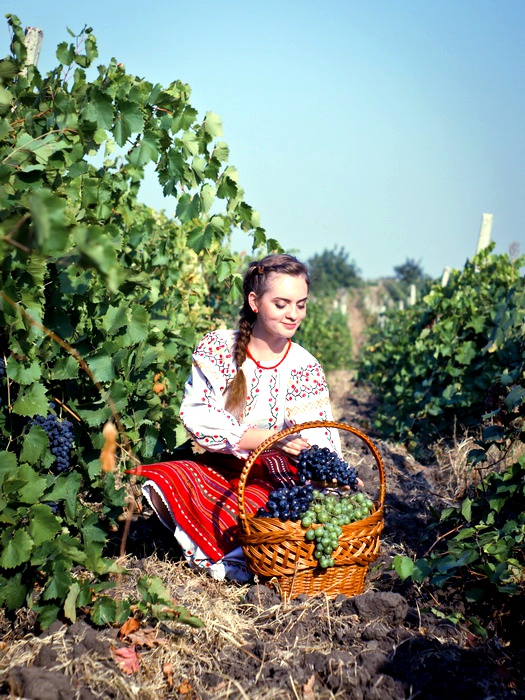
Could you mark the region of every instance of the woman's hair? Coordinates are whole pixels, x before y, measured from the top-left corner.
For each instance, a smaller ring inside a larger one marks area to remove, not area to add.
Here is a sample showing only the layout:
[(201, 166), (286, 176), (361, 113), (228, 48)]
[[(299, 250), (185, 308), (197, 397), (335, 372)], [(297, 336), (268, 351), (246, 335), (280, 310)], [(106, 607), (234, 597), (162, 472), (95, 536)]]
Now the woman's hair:
[(249, 305), (249, 295), (253, 291), (257, 298), (262, 297), (269, 287), (269, 277), (271, 273), (283, 274), (303, 277), (309, 287), (310, 279), (306, 266), (293, 256), (288, 254), (271, 254), (258, 261), (252, 261), (245, 274), (243, 284), (243, 305), (240, 312), (236, 337), (233, 349), (233, 356), (237, 369), (237, 373), (226, 389), (227, 396), (225, 408), (240, 420), (244, 412), (246, 401), (247, 388), (246, 381), (242, 366), (247, 356), (247, 347), (251, 338), (252, 328), (258, 316)]

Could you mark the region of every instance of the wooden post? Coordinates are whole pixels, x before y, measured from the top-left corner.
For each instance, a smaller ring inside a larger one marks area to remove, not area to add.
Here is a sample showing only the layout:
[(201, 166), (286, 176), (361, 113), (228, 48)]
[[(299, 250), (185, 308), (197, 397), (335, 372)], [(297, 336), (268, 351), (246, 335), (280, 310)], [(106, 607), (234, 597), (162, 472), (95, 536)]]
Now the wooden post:
[(482, 250), (488, 246), (490, 242), (493, 222), (493, 215), (485, 212), (482, 216), (482, 220), (478, 239), (478, 243), (476, 253), (477, 254)]
[(26, 65), (33, 65), (36, 67), (38, 62), (43, 39), (43, 30), (32, 27), (27, 27), (25, 31), (25, 44), (27, 52)]

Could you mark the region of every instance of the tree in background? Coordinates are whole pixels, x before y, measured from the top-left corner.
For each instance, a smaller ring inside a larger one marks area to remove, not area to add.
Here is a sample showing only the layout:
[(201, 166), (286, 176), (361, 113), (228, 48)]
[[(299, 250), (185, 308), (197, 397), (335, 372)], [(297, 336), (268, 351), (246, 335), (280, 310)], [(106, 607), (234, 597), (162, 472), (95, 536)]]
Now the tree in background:
[(394, 271), (397, 279), (408, 286), (412, 284), (418, 284), (428, 279), (428, 275), (423, 271), (420, 260), (418, 262), (408, 257), (403, 264), (394, 267)]
[(361, 282), (360, 272), (355, 262), (348, 259), (350, 254), (341, 247), (333, 250), (325, 250), (320, 254), (315, 255), (306, 262), (308, 266), (311, 278), (311, 291), (313, 295), (324, 296), (335, 294), (341, 288), (346, 289), (359, 286)]
[(422, 270), (421, 262), (407, 257), (404, 263), (393, 267), (395, 276), (384, 279), (382, 283), (392, 300), (395, 302), (401, 301), (406, 303), (410, 295), (410, 288), (413, 283), (420, 294), (426, 288), (426, 284), (431, 278)]

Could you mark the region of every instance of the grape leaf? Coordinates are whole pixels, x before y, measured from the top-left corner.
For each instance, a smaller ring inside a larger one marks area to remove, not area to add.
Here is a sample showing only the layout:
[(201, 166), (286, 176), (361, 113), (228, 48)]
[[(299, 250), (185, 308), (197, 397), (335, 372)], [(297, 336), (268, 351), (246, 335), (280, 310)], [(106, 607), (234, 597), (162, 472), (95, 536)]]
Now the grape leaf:
[(47, 389), (40, 383), (35, 383), (26, 389), (22, 389), (19, 395), (13, 405), (13, 413), (23, 416), (46, 415), (48, 410)]
[(393, 559), (392, 564), (393, 568), (403, 581), (412, 575), (414, 568), (414, 561), (410, 558), (405, 556), (397, 555)]
[(203, 129), (210, 137), (214, 138), (223, 135), (223, 127), (221, 118), (215, 113), (211, 111), (207, 111), (203, 124)]
[(19, 468), (18, 477), (26, 483), (18, 489), (18, 495), (21, 502), (29, 504), (35, 504), (39, 502), (48, 485), (47, 481), (47, 477), (38, 473), (29, 464), (24, 464)]
[(49, 579), (42, 596), (44, 600), (50, 600), (55, 598), (62, 599), (67, 595), (71, 582), (71, 574), (70, 574), (68, 562), (59, 557), (53, 564), (52, 570), (52, 574)]
[(119, 105), (120, 110), (116, 117), (113, 129), (113, 134), (118, 145), (123, 146), (133, 133), (140, 133), (144, 125), (144, 119), (139, 106), (130, 102), (124, 101)]
[(96, 625), (103, 626), (114, 623), (116, 616), (116, 602), (108, 596), (100, 596), (96, 598), (90, 614), (91, 619)]
[(16, 530), (12, 527), (8, 527), (4, 532), (1, 539), (4, 548), (0, 556), (0, 567), (7, 569), (14, 568), (30, 559), (31, 552), (33, 545), (33, 541), (25, 529), (21, 528)]
[(13, 610), (23, 607), (27, 593), (27, 586), (22, 582), (22, 573), (18, 572), (11, 577), (7, 578), (0, 576), (0, 605), (5, 605), (9, 610)]
[(65, 599), (64, 604), (64, 614), (71, 622), (75, 623), (76, 617), (77, 602), (79, 595), (80, 591), (80, 587), (79, 583), (75, 581), (70, 585), (69, 590)]
[(21, 462), (27, 462), (31, 464), (36, 464), (43, 455), (45, 451), (49, 448), (49, 438), (41, 426), (33, 424), (24, 438), (20, 458)]
[(17, 360), (14, 356), (10, 356), (7, 362), (7, 369), (10, 379), (20, 384), (27, 385), (33, 384), (39, 380), (42, 374), (40, 364), (36, 359), (27, 365)]
[(131, 152), (129, 157), (132, 164), (138, 166), (142, 166), (152, 161), (156, 162), (159, 156), (158, 145), (158, 141), (154, 134), (146, 132), (143, 137)]
[(46, 541), (52, 540), (57, 533), (61, 531), (62, 526), (58, 519), (53, 513), (50, 507), (44, 504), (36, 504), (31, 507), (30, 512), (29, 533), (35, 544), (37, 546)]

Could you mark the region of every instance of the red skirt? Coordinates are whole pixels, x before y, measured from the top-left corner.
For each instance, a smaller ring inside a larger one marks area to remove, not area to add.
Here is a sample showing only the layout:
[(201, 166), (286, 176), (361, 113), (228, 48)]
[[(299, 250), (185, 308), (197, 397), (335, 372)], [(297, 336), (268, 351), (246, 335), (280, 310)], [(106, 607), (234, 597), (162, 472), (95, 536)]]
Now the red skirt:
[[(184, 459), (141, 466), (128, 470), (127, 473), (147, 478), (153, 482), (162, 493), (177, 523), (212, 561), (217, 561), (239, 546), (238, 499), (238, 484), (244, 461), (229, 455), (206, 453), (194, 459)], [(249, 514), (253, 514), (261, 507), (265, 506), (270, 493), (281, 486), (295, 483), (296, 468), (281, 452), (273, 451), (261, 454), (250, 471), (244, 493), (245, 510)]]

